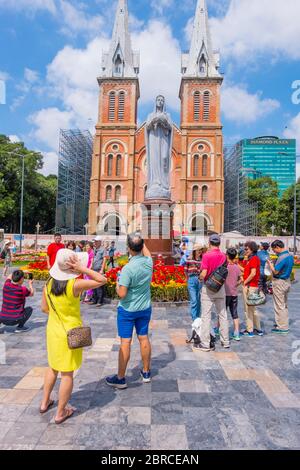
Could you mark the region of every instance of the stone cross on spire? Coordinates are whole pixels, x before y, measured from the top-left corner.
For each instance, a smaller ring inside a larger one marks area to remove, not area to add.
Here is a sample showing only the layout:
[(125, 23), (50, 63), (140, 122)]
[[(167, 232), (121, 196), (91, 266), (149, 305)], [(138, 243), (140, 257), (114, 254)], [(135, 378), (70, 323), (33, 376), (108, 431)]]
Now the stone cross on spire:
[(139, 72), (139, 53), (132, 50), (131, 39), (129, 31), (129, 23), (128, 4), (127, 0), (119, 0), (116, 15), (110, 49), (108, 53), (103, 53), (102, 62), (102, 76), (108, 78), (112, 77), (121, 78), (132, 78), (137, 76)]
[(189, 53), (182, 54), (182, 75), (189, 77), (209, 78), (212, 77), (221, 77), (219, 70), (219, 53), (212, 50), (213, 49), (208, 19), (208, 12), (206, 2), (206, 0), (198, 0), (197, 5), (193, 28), (191, 47)]

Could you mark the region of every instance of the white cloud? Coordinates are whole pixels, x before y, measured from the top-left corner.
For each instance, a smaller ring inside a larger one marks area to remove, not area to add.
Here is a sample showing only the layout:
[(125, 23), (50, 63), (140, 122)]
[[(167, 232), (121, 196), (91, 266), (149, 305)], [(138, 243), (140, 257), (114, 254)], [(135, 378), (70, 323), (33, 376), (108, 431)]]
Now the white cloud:
[(157, 0), (152, 0), (151, 2), (151, 6), (155, 12), (161, 15), (162, 13), (163, 15), (164, 10), (171, 7), (172, 6), (174, 6), (174, 0), (160, 0), (158, 3)]
[(27, 82), (32, 84), (33, 83), (37, 82), (39, 78), (39, 74), (37, 71), (27, 68), (25, 68), (24, 75), (24, 77)]
[(168, 107), (175, 109), (179, 109), (179, 101), (178, 97), (180, 82), (181, 51), (178, 41), (173, 37), (171, 28), (162, 21), (151, 21), (144, 30), (133, 36), (133, 42), (136, 48), (140, 50), (141, 56), (140, 82), (141, 88), (141, 104), (154, 102), (155, 96), (160, 93), (164, 94), (166, 98)]
[(0, 70), (0, 80), (5, 81), (9, 80), (10, 79), (10, 75), (6, 72)]
[(250, 124), (261, 118), (267, 116), (280, 107), (280, 103), (274, 99), (262, 98), (261, 93), (250, 94), (247, 90), (239, 85), (228, 86), (225, 84), (221, 94), (222, 100), (222, 111), (227, 120), (242, 124)]
[(57, 151), (58, 147), (59, 137), (59, 128), (67, 129), (73, 126), (73, 113), (66, 111), (62, 111), (57, 108), (45, 108), (31, 115), (28, 119), (35, 127), (31, 134), (31, 137), (42, 143), (46, 144), (51, 150)]
[(257, 60), (258, 57), (267, 53), (276, 58), (300, 59), (300, 47), (299, 49), (300, 35), (299, 21), (300, 15), (300, 2), (293, 0), (253, 0), (231, 0), (230, 5), (224, 17), (211, 19), (212, 30), (215, 47), (219, 47), (223, 56), (233, 58), (247, 60)]
[(0, 8), (2, 8), (20, 11), (25, 10), (33, 13), (39, 10), (46, 10), (52, 13), (56, 13), (56, 6), (54, 0), (0, 0)]
[(104, 21), (103, 17), (99, 15), (95, 16), (88, 15), (83, 9), (80, 5), (74, 5), (68, 1), (64, 0), (60, 0), (59, 7), (59, 15), (63, 20), (63, 25), (61, 30), (64, 34), (69, 35), (73, 35), (82, 32), (86, 33), (90, 36), (94, 36), (100, 31), (103, 26)]
[(41, 173), (45, 176), (47, 176), (51, 174), (57, 175), (58, 173), (58, 154), (55, 152), (39, 152), (44, 156), (43, 160), (44, 164), (42, 170), (39, 172)]
[(10, 107), (10, 109), (12, 112), (22, 105), (28, 94), (32, 91), (33, 87), (39, 80), (39, 74), (37, 71), (27, 68), (25, 68), (24, 73), (24, 77), (22, 81), (16, 85), (16, 90), (21, 93), (13, 100), (13, 101)]
[[(108, 50), (110, 41), (102, 37), (90, 41), (85, 49), (76, 49), (70, 46), (64, 47), (56, 56), (47, 69), (46, 90), (49, 95), (62, 101), (61, 111), (56, 108), (43, 109), (29, 118), (35, 128), (31, 134), (40, 141), (48, 144), (50, 148), (56, 151), (59, 135), (59, 128), (65, 128), (76, 127), (93, 131), (93, 126), (97, 120), (99, 89), (96, 78), (101, 74), (101, 55), (103, 50)], [(141, 95), (141, 104), (154, 103), (156, 94), (162, 93), (166, 96), (168, 107), (178, 110), (179, 104), (178, 96), (180, 81), (180, 49), (177, 40), (173, 38), (170, 27), (159, 21), (151, 21), (144, 31), (134, 33), (133, 42), (135, 49), (141, 49), (141, 73), (140, 77)]]
[(21, 139), (16, 135), (9, 135), (9, 140), (10, 138), (11, 143), (17, 143), (21, 142)]

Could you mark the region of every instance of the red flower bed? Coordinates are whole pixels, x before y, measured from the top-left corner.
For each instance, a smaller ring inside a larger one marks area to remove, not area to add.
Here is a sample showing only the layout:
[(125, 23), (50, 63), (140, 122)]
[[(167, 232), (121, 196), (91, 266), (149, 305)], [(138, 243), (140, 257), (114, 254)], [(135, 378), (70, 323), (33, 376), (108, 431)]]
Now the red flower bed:
[(36, 261), (38, 262), (33, 262), (28, 264), (28, 268), (31, 270), (45, 271), (48, 270), (47, 261)]
[[(158, 260), (154, 266), (152, 282), (157, 285), (165, 285), (172, 281), (182, 285), (186, 284), (186, 277), (184, 272), (184, 268), (180, 266), (168, 266), (164, 265), (162, 261)], [(106, 273), (109, 282), (116, 283), (118, 274), (122, 268), (118, 267), (113, 269)]]

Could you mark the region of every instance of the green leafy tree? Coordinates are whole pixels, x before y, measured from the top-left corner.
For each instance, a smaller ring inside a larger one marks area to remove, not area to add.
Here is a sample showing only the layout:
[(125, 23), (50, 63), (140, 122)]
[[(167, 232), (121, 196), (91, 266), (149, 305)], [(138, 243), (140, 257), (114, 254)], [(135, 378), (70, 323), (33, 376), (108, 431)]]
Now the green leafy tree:
[(255, 180), (249, 179), (248, 182), (248, 194), (249, 202), (257, 203), (258, 207), (258, 231), (259, 235), (266, 235), (272, 233), (272, 226), (278, 227), (279, 191), (277, 182), (270, 177), (262, 177)]
[[(291, 185), (283, 194), (279, 203), (278, 218), (278, 228), (282, 234), (292, 235), (294, 231), (294, 212), (295, 190), (295, 185)], [(296, 186), (296, 192), (297, 196), (296, 200), (297, 212), (297, 234), (300, 234), (300, 179), (299, 179)]]
[(55, 225), (56, 194), (57, 182), (57, 178), (55, 175), (46, 177), (39, 173), (43, 166), (43, 157), (41, 153), (29, 151), (22, 143), (12, 143), (5, 135), (0, 135), (0, 227), (11, 233), (18, 233), (19, 229), (20, 206), (21, 202), (22, 157), (23, 155), (25, 160), (24, 195), (24, 208), (23, 233), (34, 233), (37, 222), (39, 222), (43, 231), (51, 230)]

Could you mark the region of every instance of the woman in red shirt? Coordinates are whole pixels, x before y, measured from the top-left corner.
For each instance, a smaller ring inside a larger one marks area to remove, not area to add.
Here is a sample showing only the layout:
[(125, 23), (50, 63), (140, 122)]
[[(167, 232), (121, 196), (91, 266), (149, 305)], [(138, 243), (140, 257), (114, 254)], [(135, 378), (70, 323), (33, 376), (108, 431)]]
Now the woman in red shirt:
[(243, 293), (245, 310), (246, 322), (246, 330), (241, 333), (246, 336), (253, 337), (255, 332), (258, 336), (263, 336), (263, 333), (261, 329), (260, 319), (257, 311), (255, 306), (249, 306), (247, 303), (247, 297), (249, 293), (253, 292), (257, 292), (259, 287), (260, 271), (260, 260), (257, 254), (259, 248), (255, 242), (250, 241), (245, 244), (245, 254), (247, 259), (244, 265), (244, 270)]

